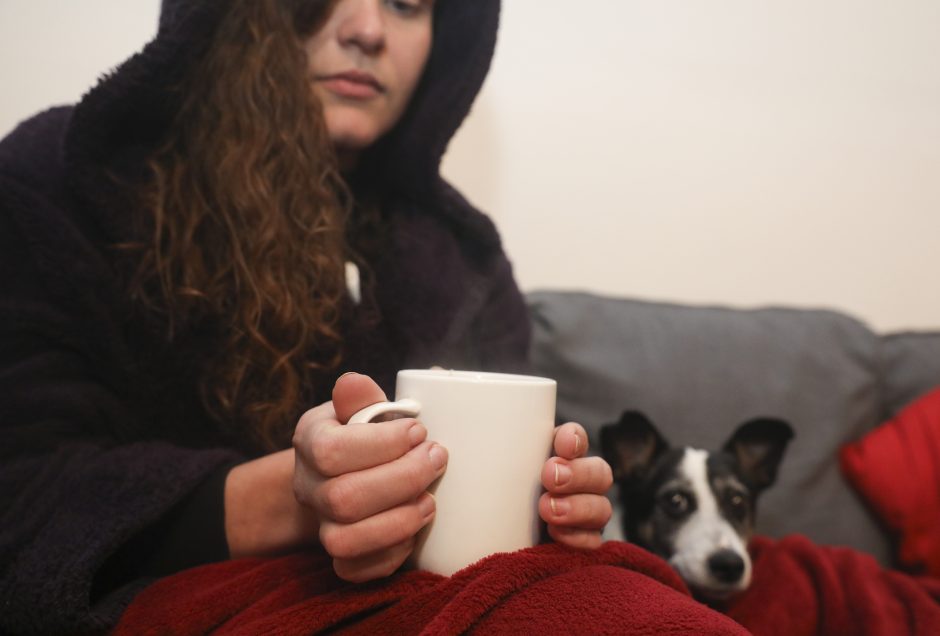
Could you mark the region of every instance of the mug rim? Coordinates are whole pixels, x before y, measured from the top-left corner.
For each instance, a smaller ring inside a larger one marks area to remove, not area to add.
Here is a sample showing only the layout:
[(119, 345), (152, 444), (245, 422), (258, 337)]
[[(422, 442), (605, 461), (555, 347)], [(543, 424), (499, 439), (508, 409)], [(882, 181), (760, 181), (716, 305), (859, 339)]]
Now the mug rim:
[(405, 369), (398, 371), (398, 377), (409, 377), (427, 379), (434, 381), (458, 381), (477, 384), (511, 384), (552, 386), (557, 384), (554, 379), (538, 376), (519, 374), (451, 369)]

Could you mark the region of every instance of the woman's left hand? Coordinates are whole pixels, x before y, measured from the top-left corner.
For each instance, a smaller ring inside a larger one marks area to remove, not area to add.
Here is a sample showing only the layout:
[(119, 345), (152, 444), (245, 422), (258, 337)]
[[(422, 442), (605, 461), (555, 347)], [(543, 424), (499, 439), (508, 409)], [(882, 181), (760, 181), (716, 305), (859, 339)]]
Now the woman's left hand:
[(547, 524), (548, 534), (557, 542), (579, 548), (596, 548), (602, 544), (601, 532), (611, 516), (612, 511), (610, 503), (605, 494), (612, 484), (612, 472), (610, 466), (600, 457), (587, 457), (588, 439), (586, 432), (581, 425), (569, 422), (555, 429), (553, 447), (555, 455), (545, 463), (542, 473), (542, 483), (547, 491), (539, 499), (539, 514)]

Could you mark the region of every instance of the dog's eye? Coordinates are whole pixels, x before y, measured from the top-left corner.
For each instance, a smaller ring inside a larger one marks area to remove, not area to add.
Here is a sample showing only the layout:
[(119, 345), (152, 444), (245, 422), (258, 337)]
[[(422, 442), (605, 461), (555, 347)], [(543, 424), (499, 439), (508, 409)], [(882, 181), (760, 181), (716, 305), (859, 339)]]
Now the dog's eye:
[(726, 495), (725, 499), (727, 507), (730, 512), (735, 518), (743, 519), (747, 516), (748, 506), (745, 496), (737, 492), (731, 492)]
[(670, 491), (663, 494), (660, 500), (660, 505), (667, 514), (678, 517), (683, 516), (689, 512), (692, 506), (692, 500), (690, 495), (681, 491), (676, 490)]

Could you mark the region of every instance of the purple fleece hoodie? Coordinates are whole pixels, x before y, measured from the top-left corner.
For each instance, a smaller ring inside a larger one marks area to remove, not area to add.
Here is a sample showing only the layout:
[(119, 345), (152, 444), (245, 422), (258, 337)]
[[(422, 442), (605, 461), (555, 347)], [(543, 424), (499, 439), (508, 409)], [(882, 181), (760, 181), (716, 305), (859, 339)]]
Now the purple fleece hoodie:
[[(211, 32), (230, 3), (225, 0), (165, 1), (159, 34), (146, 47), (107, 76), (76, 105), (49, 110), (24, 123), (0, 143), (0, 443), (0, 633), (60, 633), (102, 630), (113, 624), (131, 598), (153, 578), (173, 570), (226, 557), (221, 496), (225, 473), (233, 464), (262, 451), (225, 433), (202, 411), (196, 392), (200, 361), (218, 333), (210, 326), (180, 335), (168, 346), (165, 325), (142, 315), (121, 290), (134, 264), (118, 256), (112, 245), (129, 238), (136, 210), (121, 204), (106, 170), (140, 171), (142, 159), (164, 133), (176, 107), (169, 87), (204, 53)], [(487, 71), (495, 43), (499, 0), (440, 1), (436, 4), (434, 45), (426, 74), (402, 123), (370, 153), (367, 165), (380, 184), (386, 222), (380, 250), (368, 254), (372, 302), (351, 310), (343, 328), (351, 347), (339, 373), (353, 369), (373, 375), (391, 394), (396, 368), (432, 365), (518, 370), (524, 363), (529, 333), (526, 309), (492, 223), (439, 177), (439, 162), (448, 142), (465, 117)], [(297, 414), (330, 396), (333, 374), (313, 385)], [(366, 328), (363, 313), (379, 320)]]

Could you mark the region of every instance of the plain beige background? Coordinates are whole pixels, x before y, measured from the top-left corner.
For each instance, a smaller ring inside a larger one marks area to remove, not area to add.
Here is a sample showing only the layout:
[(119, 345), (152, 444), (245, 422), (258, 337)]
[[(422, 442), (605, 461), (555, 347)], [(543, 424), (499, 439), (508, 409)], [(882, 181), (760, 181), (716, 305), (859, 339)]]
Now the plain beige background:
[[(940, 327), (940, 2), (933, 0), (599, 0), (504, 0), (502, 31), (493, 70), (471, 116), (450, 147), (443, 170), (469, 198), (490, 213), (501, 230), (522, 288), (584, 289), (638, 298), (740, 306), (775, 304), (837, 308), (854, 314), (880, 330)], [(102, 74), (154, 34), (159, 0), (0, 0), (0, 68), (4, 97), (0, 104), (0, 135), (24, 117), (48, 105), (74, 101)]]

